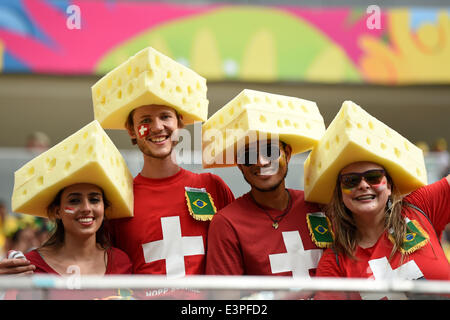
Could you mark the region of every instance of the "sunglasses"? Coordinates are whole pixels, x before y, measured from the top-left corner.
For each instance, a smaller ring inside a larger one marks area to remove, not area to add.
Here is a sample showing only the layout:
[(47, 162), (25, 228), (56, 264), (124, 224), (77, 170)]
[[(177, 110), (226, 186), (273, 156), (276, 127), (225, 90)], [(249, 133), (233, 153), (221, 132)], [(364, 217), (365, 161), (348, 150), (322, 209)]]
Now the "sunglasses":
[(281, 155), (280, 146), (275, 144), (268, 143), (267, 145), (259, 146), (259, 150), (256, 150), (256, 148), (248, 148), (243, 151), (238, 153), (237, 162), (238, 164), (242, 164), (248, 167), (257, 163), (260, 156), (265, 160), (270, 162), (279, 159), (280, 155)]
[(386, 175), (385, 170), (381, 169), (373, 169), (375, 170), (370, 170), (360, 173), (352, 173), (342, 174), (338, 177), (343, 188), (347, 189), (356, 188), (360, 183), (363, 178), (367, 183), (371, 185), (375, 185), (380, 184), (382, 180)]

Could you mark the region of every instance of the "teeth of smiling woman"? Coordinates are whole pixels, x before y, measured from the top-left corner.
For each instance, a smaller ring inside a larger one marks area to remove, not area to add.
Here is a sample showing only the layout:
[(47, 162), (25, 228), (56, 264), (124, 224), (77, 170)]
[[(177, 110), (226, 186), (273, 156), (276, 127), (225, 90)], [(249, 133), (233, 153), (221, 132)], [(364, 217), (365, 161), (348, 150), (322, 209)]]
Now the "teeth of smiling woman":
[(373, 199), (376, 197), (373, 195), (365, 195), (363, 196), (357, 197), (356, 200), (364, 200)]
[(91, 217), (87, 218), (82, 218), (78, 219), (79, 222), (84, 223), (88, 223), (93, 221), (93, 218)]

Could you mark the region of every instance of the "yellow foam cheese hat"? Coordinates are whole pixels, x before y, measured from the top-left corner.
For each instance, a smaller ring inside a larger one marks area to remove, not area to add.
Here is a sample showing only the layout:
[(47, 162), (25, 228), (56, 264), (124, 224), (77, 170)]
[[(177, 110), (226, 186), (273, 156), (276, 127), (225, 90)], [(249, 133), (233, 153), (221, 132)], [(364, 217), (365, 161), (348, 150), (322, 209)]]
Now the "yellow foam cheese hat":
[(12, 210), (15, 212), (47, 217), (47, 208), (60, 190), (70, 185), (78, 183), (89, 183), (94, 184), (102, 188), (111, 205), (105, 212), (106, 216), (110, 219), (133, 216), (133, 178), (121, 154), (97, 121), (94, 120), (50, 149), (34, 158), (14, 173), (14, 186), (12, 198)]
[(324, 121), (315, 102), (293, 97), (253, 90), (245, 89), (219, 110), (202, 125), (202, 160), (204, 168), (232, 166), (236, 165), (234, 154), (239, 143), (245, 142), (245, 139), (251, 140), (267, 138), (275, 136), (292, 147), (292, 154), (300, 153), (309, 150), (316, 145), (325, 131)]
[(190, 124), (196, 121), (206, 121), (208, 113), (208, 105), (206, 80), (192, 70), (166, 56), (152, 48), (148, 47), (140, 51), (123, 63), (108, 73), (91, 87), (95, 119), (106, 129), (125, 129), (125, 123), (129, 114), (132, 110), (141, 106), (154, 104), (172, 107), (183, 116), (184, 124)]
[(392, 178), (394, 183), (402, 194), (406, 194), (418, 188), (427, 184), (427, 175), (423, 153), (420, 149), (398, 133), (368, 113), (359, 106), (351, 101), (345, 101), (318, 144), (310, 153), (304, 164), (304, 182), (305, 200), (325, 204), (330, 202), (336, 185), (339, 172), (346, 166), (354, 162), (366, 161), (376, 163), (384, 167)]

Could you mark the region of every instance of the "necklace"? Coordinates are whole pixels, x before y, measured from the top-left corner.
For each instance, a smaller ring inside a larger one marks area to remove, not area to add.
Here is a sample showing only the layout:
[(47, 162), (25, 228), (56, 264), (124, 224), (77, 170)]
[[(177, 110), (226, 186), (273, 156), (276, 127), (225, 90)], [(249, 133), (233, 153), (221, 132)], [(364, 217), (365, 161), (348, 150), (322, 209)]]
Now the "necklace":
[(253, 196), (250, 191), (250, 195), (253, 201), (256, 205), (259, 208), (270, 218), (273, 223), (272, 222), (272, 227), (275, 229), (277, 229), (279, 225), (279, 224), (284, 217), (290, 210), (292, 205), (291, 196), (288, 190), (286, 188), (285, 190), (287, 191), (288, 195), (288, 204), (285, 210), (279, 215), (274, 218), (270, 215), (270, 213), (265, 210), (262, 206), (258, 204)]

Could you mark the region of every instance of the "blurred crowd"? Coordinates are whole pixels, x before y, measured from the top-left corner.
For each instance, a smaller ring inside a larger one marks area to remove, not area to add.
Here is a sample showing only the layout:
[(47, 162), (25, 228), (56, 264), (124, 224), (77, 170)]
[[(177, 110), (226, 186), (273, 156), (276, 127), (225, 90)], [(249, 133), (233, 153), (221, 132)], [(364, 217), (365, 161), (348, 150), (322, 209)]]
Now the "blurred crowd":
[[(24, 214), (9, 213), (5, 201), (0, 199), (0, 259), (6, 257), (9, 250), (17, 250), (25, 253), (40, 246), (48, 237), (53, 225), (48, 219)], [(25, 148), (31, 153), (35, 155), (46, 151), (50, 146), (50, 139), (47, 134), (36, 130), (28, 135), (25, 142)]]
[(446, 138), (441, 137), (441, 138), (436, 139), (431, 147), (424, 141), (419, 141), (415, 144), (422, 150), (425, 157), (428, 155), (433, 154), (434, 156), (435, 162), (427, 165), (433, 165), (435, 170), (432, 171), (437, 171), (437, 179), (447, 176), (450, 172), (450, 154), (448, 150), (448, 146)]
[(7, 212), (6, 205), (0, 201), (0, 258), (6, 257), (9, 250), (18, 250), (25, 253), (33, 249), (38, 247), (47, 240), (53, 226), (53, 225), (48, 219), (24, 214), (12, 214)]

